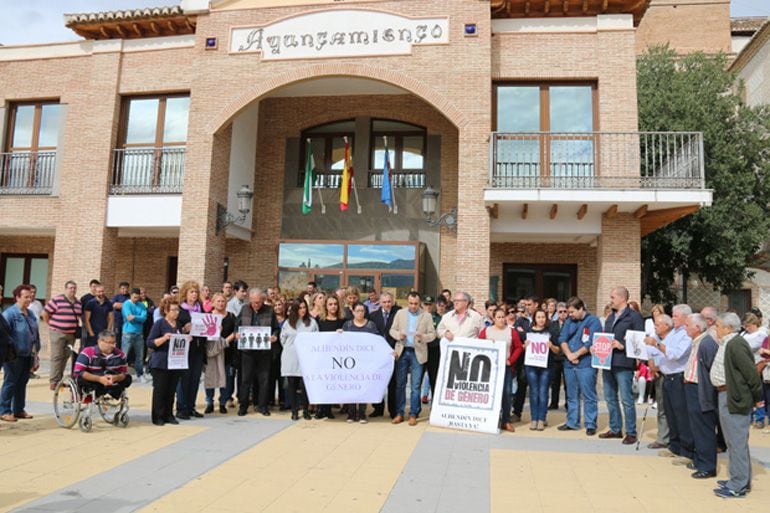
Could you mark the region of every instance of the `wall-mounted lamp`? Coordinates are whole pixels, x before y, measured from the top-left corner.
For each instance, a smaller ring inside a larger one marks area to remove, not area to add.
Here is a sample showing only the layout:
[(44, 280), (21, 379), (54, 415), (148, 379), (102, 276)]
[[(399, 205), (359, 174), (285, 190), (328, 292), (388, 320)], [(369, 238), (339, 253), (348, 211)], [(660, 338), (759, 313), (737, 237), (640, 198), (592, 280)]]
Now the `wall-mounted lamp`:
[(452, 230), (456, 230), (456, 223), (457, 213), (456, 208), (446, 213), (442, 214), (437, 218), (434, 217), (437, 211), (439, 192), (428, 185), (422, 193), (422, 209), (428, 224), (432, 226), (438, 226), (443, 225)]
[(251, 211), (252, 201), (254, 194), (252, 190), (247, 185), (243, 185), (236, 194), (237, 199), (238, 209), (240, 216), (236, 216), (228, 212), (223, 205), (217, 203), (216, 235), (227, 226), (233, 223), (241, 223), (246, 220), (246, 216)]

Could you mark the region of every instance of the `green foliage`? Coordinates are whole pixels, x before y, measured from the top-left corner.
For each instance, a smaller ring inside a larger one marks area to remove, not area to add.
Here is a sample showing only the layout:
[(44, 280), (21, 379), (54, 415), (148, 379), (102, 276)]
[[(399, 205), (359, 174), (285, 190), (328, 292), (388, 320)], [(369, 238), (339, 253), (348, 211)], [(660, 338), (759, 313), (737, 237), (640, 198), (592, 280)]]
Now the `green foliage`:
[(674, 300), (673, 281), (676, 271), (687, 275), (694, 273), (721, 290), (740, 288), (743, 281), (750, 276), (747, 267), (768, 236), (770, 221), (767, 214), (770, 197), (770, 111), (767, 107), (749, 108), (739, 100), (736, 76), (727, 70), (725, 55), (709, 56), (697, 53), (681, 57), (667, 47), (655, 47), (639, 58), (637, 64), (637, 75), (640, 131), (703, 131), (706, 188), (713, 189), (713, 205), (642, 238), (642, 288), (654, 302)]

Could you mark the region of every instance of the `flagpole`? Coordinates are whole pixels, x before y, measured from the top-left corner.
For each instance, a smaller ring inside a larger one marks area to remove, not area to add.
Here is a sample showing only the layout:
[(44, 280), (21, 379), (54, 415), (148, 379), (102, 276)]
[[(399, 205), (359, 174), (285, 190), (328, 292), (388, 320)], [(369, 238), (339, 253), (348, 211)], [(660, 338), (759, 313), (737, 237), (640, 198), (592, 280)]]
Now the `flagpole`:
[[(355, 178), (355, 173), (350, 178), (351, 187), (353, 191), (357, 206), (357, 214), (362, 214), (362, 209), (359, 200)], [(348, 140), (347, 136), (343, 137), (346, 146), (348, 144)], [(351, 159), (352, 162), (352, 156)]]
[[(398, 214), (398, 207), (396, 201), (396, 197), (394, 183), (394, 176), (392, 172), (389, 172), (389, 176), (388, 176), (390, 184), (391, 194), (391, 200), (393, 204), (392, 209), (393, 214)], [(387, 136), (383, 136), (385, 148), (387, 153)]]
[[(326, 208), (323, 199), (321, 190), (322, 188), (320, 185), (316, 186), (313, 184), (311, 184), (311, 187), (316, 189), (318, 193), (319, 200), (321, 207), (321, 213), (324, 214), (326, 213)], [(307, 138), (307, 143), (310, 147), (311, 142), (311, 138)]]

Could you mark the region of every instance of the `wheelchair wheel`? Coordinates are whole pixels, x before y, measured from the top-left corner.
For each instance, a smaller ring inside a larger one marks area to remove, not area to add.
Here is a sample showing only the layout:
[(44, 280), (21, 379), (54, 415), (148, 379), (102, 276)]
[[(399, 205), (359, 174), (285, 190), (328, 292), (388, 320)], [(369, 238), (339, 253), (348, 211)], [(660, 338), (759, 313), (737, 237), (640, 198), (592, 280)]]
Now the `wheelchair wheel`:
[(123, 412), (118, 415), (116, 415), (117, 420), (116, 425), (123, 428), (127, 427), (129, 422), (129, 418), (127, 412)]
[(86, 433), (91, 431), (93, 426), (90, 416), (86, 415), (85, 415), (81, 417), (80, 418), (78, 422), (79, 426), (79, 428), (82, 432), (86, 432)]
[(117, 425), (117, 421), (122, 408), (122, 402), (119, 400), (115, 400), (104, 396), (99, 399), (99, 402), (96, 406), (103, 420), (108, 423), (115, 425)]
[(80, 415), (80, 396), (76, 382), (68, 377), (61, 380), (56, 386), (53, 401), (54, 413), (57, 423), (64, 428), (70, 428), (77, 423)]

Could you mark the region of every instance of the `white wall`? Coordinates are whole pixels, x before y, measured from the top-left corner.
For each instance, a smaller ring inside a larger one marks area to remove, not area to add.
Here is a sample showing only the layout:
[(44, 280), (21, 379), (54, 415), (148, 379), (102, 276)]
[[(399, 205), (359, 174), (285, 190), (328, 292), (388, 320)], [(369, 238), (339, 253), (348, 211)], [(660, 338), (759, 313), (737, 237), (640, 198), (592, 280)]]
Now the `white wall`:
[[(233, 122), (231, 141), (229, 177), (228, 182), (228, 197), (227, 210), (234, 215), (238, 215), (237, 191), (244, 185), (248, 185), (253, 191), (254, 185), (255, 170), (259, 102), (254, 102), (237, 116)], [(247, 240), (251, 240), (252, 220), (253, 215), (248, 214), (244, 222), (237, 224), (232, 224), (227, 227), (227, 235)], [(259, 195), (255, 192), (255, 197)]]

